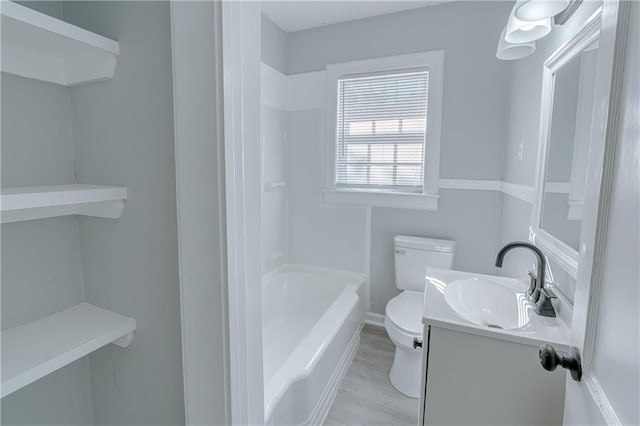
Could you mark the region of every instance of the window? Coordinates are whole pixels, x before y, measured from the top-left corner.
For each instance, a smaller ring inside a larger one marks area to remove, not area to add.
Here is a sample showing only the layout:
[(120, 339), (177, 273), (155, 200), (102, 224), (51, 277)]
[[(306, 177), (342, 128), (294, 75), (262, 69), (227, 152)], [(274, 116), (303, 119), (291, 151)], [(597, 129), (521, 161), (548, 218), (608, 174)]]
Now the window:
[(329, 89), (328, 110), (329, 137), (326, 157), (333, 160), (327, 165), (325, 201), (354, 204), (427, 209), (437, 209), (438, 183), (443, 51), (429, 52), (338, 64), (327, 66), (327, 72)]
[(422, 192), (424, 169), (424, 149), (426, 129), (428, 74), (426, 70), (368, 76), (345, 77), (338, 80), (336, 187), (356, 188), (395, 189), (410, 192)]

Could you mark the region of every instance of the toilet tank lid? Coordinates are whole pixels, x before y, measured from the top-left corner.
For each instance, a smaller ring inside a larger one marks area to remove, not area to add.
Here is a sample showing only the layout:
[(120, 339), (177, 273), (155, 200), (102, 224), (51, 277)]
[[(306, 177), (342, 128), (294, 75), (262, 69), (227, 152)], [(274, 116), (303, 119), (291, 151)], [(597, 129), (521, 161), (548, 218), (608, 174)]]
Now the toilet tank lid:
[(394, 239), (394, 243), (395, 247), (409, 248), (414, 249), (437, 252), (452, 253), (455, 248), (455, 241), (409, 236), (397, 235)]

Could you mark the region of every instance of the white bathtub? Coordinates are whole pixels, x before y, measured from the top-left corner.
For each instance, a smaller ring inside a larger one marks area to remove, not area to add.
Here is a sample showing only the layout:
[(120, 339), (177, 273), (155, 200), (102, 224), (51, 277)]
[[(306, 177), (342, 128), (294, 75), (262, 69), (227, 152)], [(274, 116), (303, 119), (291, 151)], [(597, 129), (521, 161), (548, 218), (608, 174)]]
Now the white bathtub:
[(263, 347), (265, 395), (265, 423), (272, 425), (317, 424), (324, 419), (340, 379), (355, 353), (359, 339), (359, 333), (364, 313), (364, 275), (297, 265), (287, 265), (263, 277), (262, 287)]

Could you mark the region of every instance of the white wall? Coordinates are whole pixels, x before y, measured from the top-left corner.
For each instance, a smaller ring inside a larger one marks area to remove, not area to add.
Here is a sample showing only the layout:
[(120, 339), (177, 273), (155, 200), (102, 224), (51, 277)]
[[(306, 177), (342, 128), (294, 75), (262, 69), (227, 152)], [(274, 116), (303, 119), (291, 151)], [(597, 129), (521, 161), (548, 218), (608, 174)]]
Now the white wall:
[(366, 239), (367, 227), (365, 207), (332, 205), (323, 202), (322, 193), (325, 172), (322, 161), (326, 140), (325, 109), (311, 109), (289, 112), (288, 123), (289, 157), (289, 188), (290, 200), (289, 204), (290, 230), (289, 236), (290, 258), (292, 262), (365, 273)]
[(171, 3), (171, 22), (174, 95), (174, 113), (180, 287), (185, 414), (186, 425), (230, 424), (229, 381), (228, 290), (226, 244), (226, 221), (223, 124), (222, 33), (221, 2), (182, 1)]
[(289, 246), (288, 241), (290, 229), (289, 196), (290, 191), (288, 173), (289, 162), (288, 123), (288, 113), (285, 109), (286, 99), (285, 76), (282, 72), (286, 64), (286, 34), (262, 13), (261, 18), (261, 68), (260, 73), (261, 95), (261, 122), (260, 126), (261, 142), (261, 181), (262, 185), (261, 200), (261, 238), (262, 274), (266, 273), (289, 261)]
[(262, 234), (262, 272), (266, 273), (283, 264), (288, 260), (288, 235), (289, 229), (288, 194), (289, 190), (287, 177), (288, 149), (286, 126), (287, 113), (279, 108), (263, 104), (261, 108), (262, 186), (261, 226)]

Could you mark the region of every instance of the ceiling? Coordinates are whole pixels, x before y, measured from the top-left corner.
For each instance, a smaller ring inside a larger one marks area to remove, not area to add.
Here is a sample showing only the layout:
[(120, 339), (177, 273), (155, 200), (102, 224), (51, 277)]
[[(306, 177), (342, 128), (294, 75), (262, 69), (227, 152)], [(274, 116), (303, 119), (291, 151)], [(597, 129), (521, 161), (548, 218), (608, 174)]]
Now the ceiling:
[(454, 0), (419, 0), (407, 1), (403, 0), (379, 1), (321, 1), (291, 0), (287, 1), (275, 0), (264, 0), (262, 4), (262, 12), (287, 33), (333, 24), (412, 9), (449, 2)]

